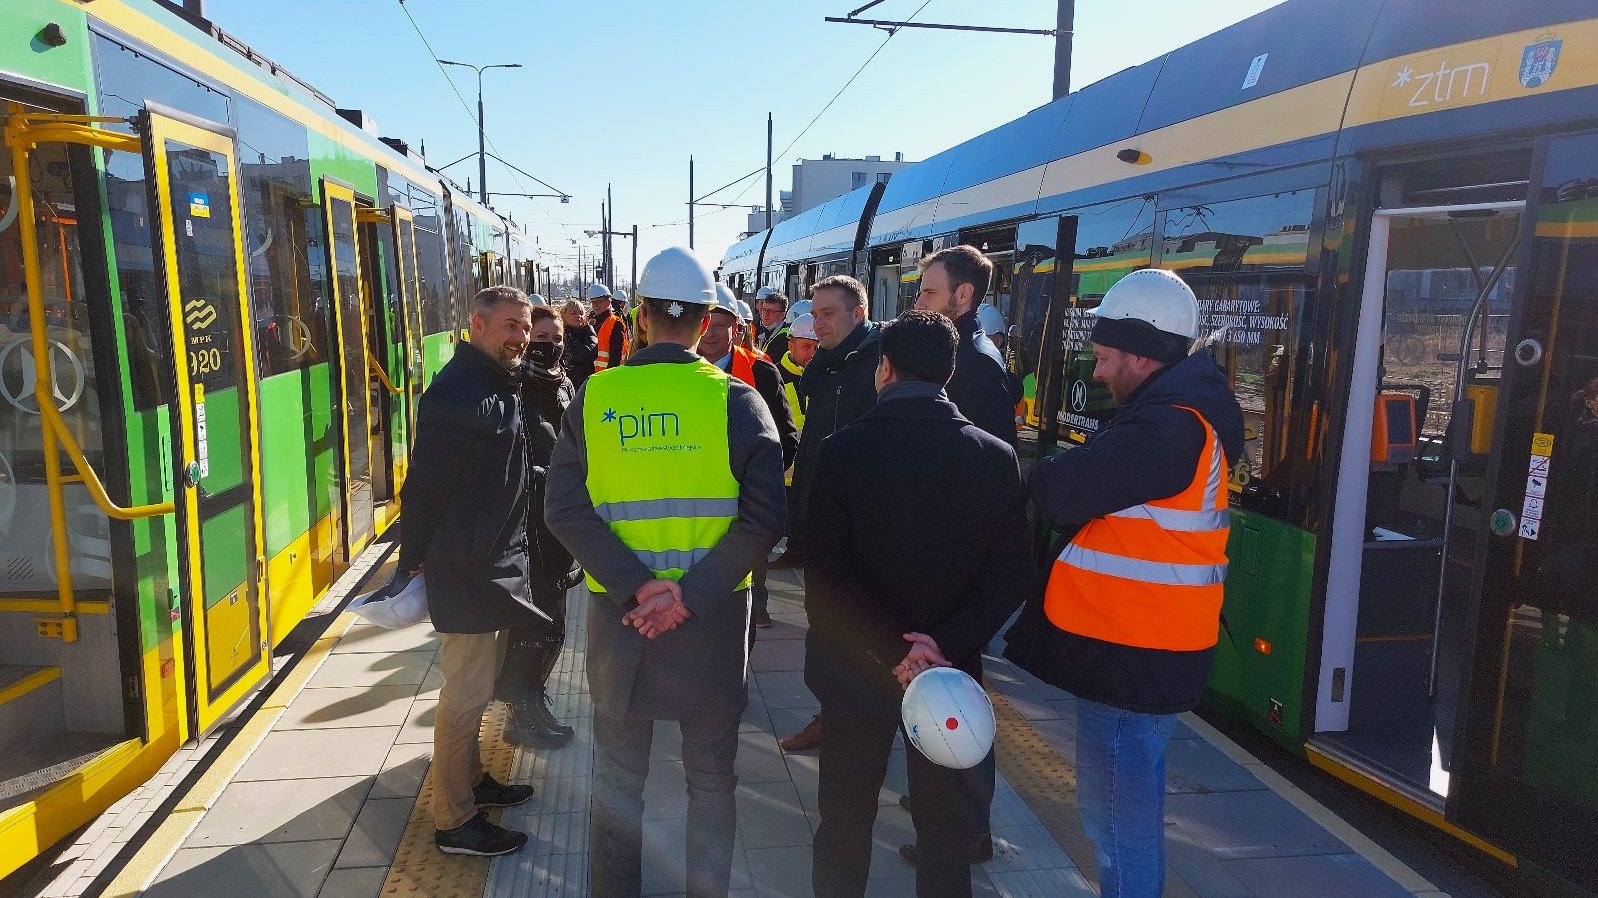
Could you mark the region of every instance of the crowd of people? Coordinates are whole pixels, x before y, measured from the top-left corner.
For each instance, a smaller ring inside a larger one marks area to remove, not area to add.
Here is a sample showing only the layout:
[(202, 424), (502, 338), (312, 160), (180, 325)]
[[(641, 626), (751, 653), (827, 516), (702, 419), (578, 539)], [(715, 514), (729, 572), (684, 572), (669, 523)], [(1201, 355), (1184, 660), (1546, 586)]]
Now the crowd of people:
[[(508, 741), (557, 751), (574, 733), (552, 713), (546, 687), (565, 638), (567, 591), (587, 584), (587, 680), (595, 711), (588, 886), (600, 898), (640, 894), (646, 776), (656, 722), (680, 726), (688, 797), (685, 894), (726, 896), (735, 842), (738, 727), (746, 703), (750, 645), (771, 622), (766, 593), (767, 563), (803, 568), (807, 616), (805, 681), (821, 706), (815, 720), (780, 741), (784, 751), (821, 750), (812, 886), (819, 897), (865, 894), (877, 800), (900, 724), (902, 691), (924, 670), (952, 666), (981, 681), (983, 653), (1005, 626), (1008, 658), (1078, 697), (1077, 771), (1082, 821), (1095, 846), (1104, 898), (1161, 893), (1164, 754), (1177, 714), (1196, 706), (1216, 640), (1226, 544), (1226, 469), (1242, 445), (1242, 416), (1222, 374), (1205, 353), (1187, 354), (1199, 326), (1194, 294), (1173, 274), (1141, 270), (1114, 286), (1097, 311), (1095, 377), (1107, 384), (1121, 411), (1087, 445), (1037, 462), (1026, 479), (1016, 458), (1019, 385), (994, 343), (991, 262), (963, 244), (924, 258), (916, 307), (887, 322), (869, 321), (867, 289), (848, 275), (822, 278), (799, 303), (763, 287), (749, 306), (687, 248), (668, 248), (645, 264), (632, 301), (600, 285), (554, 309), (510, 287), (489, 287), (474, 297), (471, 334), (422, 395), (401, 524), (401, 575), (424, 573), (444, 678), (435, 725), (432, 812), (439, 850), (486, 857), (518, 851), (528, 835), (492, 824), (483, 810), (528, 801), (532, 786), (496, 782), (481, 765), (478, 728), (490, 701), (506, 703)], [(970, 865), (993, 856), (988, 822), (997, 773), (993, 753), (968, 770), (949, 769), (908, 751), (909, 807), (917, 839), (900, 852), (916, 865), (920, 896), (970, 896)], [(1032, 560), (1028, 502), (1061, 534), (1056, 559), (1043, 575)]]

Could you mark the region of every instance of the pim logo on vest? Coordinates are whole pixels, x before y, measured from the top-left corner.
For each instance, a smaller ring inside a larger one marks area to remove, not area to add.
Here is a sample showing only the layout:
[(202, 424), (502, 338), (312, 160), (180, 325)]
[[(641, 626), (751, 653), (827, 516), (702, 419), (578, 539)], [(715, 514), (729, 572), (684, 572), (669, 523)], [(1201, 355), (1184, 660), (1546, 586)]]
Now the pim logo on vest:
[[(621, 449), (626, 452), (647, 451), (678, 451), (696, 449), (700, 447), (671, 441), (681, 437), (681, 421), (678, 414), (673, 412), (651, 412), (641, 406), (636, 414), (620, 413), (613, 408), (607, 408), (602, 419), (603, 423), (616, 424)], [(642, 442), (647, 445), (629, 445), (629, 440), (636, 444)]]

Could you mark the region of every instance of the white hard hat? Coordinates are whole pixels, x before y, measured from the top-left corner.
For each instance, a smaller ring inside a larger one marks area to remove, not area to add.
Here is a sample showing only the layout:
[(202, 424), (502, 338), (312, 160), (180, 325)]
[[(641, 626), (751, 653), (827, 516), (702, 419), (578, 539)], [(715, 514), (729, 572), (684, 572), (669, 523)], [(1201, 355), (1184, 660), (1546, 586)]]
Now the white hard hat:
[(910, 683), (902, 699), (901, 710), (905, 731), (914, 747), (931, 761), (946, 768), (967, 769), (978, 765), (994, 747), (996, 720), (991, 702), (980, 684), (964, 672), (952, 667), (934, 667), (922, 672)]
[(656, 300), (673, 300), (703, 306), (713, 305), (716, 300), (716, 281), (712, 269), (690, 249), (678, 245), (664, 249), (647, 262), (634, 289), (640, 297)]
[(604, 284), (596, 283), (590, 286), (587, 291), (587, 298), (591, 301), (601, 298), (610, 298), (612, 295), (610, 290)]
[(813, 340), (818, 340), (814, 325), (814, 318), (812, 314), (807, 313), (800, 316), (789, 326), (790, 338)]
[(780, 294), (779, 290), (770, 286), (763, 286), (757, 291), (756, 298), (756, 303), (770, 296)]
[(1005, 323), (1003, 315), (996, 306), (989, 304), (981, 304), (977, 310), (977, 315), (979, 327), (986, 335), (1005, 336)]
[(1196, 298), (1190, 287), (1174, 273), (1159, 269), (1142, 269), (1128, 274), (1109, 289), (1093, 313), (1101, 318), (1143, 321), (1160, 331), (1192, 340), (1198, 338), (1199, 310)]
[(716, 300), (712, 306), (712, 310), (718, 310), (727, 312), (743, 320), (739, 307), (740, 302), (730, 287), (723, 283), (717, 282), (716, 287)]
[(529, 301), (534, 305), (543, 305), (547, 304), (545, 298), (540, 294), (535, 292), (528, 295)]
[(425, 588), (424, 575), (420, 573), (408, 578), (396, 572), (395, 578), (386, 586), (371, 593), (358, 596), (347, 608), (373, 624), (388, 629), (401, 629), (421, 622), (428, 617), (428, 606)]
[(752, 320), (754, 316), (750, 304), (739, 298), (736, 303), (740, 320), (746, 323)]
[(791, 304), (788, 309), (785, 317), (788, 324), (793, 324), (800, 316), (810, 314), (812, 307), (812, 301), (808, 299), (802, 299)]
[(626, 303), (628, 300), (628, 293), (623, 289), (616, 289), (614, 297), (619, 303)]

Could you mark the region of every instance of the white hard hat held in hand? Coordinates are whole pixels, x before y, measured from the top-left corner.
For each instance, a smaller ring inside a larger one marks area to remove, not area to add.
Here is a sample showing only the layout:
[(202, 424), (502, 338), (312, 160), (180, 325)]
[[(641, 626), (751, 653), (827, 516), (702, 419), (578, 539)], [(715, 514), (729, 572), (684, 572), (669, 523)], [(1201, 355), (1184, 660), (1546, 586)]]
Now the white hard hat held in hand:
[(907, 688), (901, 703), (902, 722), (913, 746), (934, 763), (952, 769), (968, 769), (980, 763), (993, 748), (997, 721), (991, 702), (980, 684), (960, 669), (949, 667), (932, 667), (917, 675)]
[(428, 608), (424, 576), (421, 572), (411, 577), (397, 571), (390, 583), (375, 591), (357, 597), (347, 608), (374, 625), (388, 629), (399, 629), (418, 624), (428, 618)]

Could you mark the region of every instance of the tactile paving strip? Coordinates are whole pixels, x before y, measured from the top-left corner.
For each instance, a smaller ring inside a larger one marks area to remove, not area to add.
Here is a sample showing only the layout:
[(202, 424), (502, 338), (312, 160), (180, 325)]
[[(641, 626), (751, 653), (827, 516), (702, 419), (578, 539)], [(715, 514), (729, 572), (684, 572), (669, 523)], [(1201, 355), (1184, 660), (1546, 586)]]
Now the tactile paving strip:
[[(422, 896), (426, 898), (481, 898), (489, 873), (490, 859), (469, 856), (444, 854), (436, 849), (431, 809), (432, 773), (429, 769), (408, 819), (404, 833), (380, 894), (384, 896)], [(504, 741), (502, 735), (507, 715), (506, 707), (496, 701), (485, 715), (480, 734), (485, 771), (502, 782), (510, 782), (517, 749)], [(502, 808), (488, 811), (490, 819), (497, 823), (502, 815)]]

